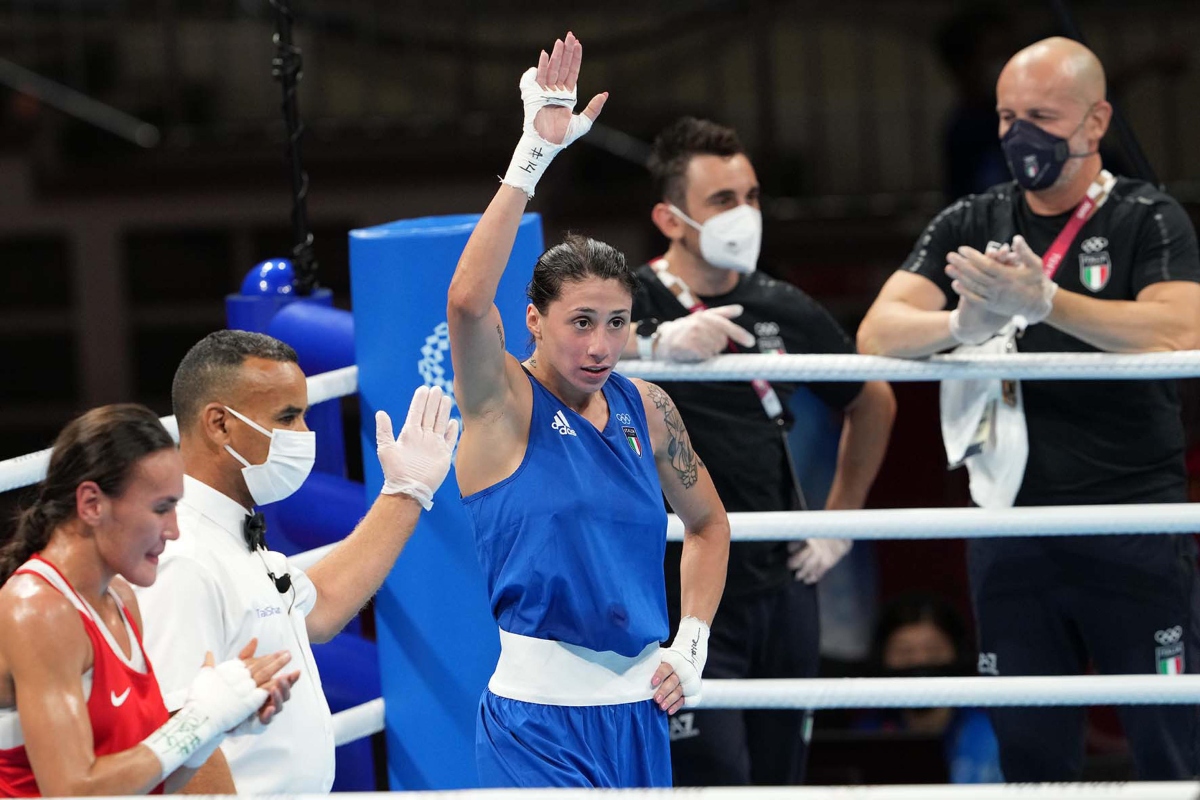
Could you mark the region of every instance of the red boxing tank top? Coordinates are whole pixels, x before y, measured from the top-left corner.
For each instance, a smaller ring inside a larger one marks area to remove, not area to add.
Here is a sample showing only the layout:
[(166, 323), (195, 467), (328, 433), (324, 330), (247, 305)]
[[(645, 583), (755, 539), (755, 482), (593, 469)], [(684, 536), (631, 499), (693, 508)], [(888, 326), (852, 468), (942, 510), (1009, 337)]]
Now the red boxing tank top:
[[(13, 574), (34, 574), (62, 593), (79, 612), (93, 652), (89, 694), (87, 675), (82, 677), (92, 731), (94, 752), (97, 757), (132, 749), (169, 719), (156, 678), (143, 648), (141, 636), (128, 610), (110, 587), (109, 592), (122, 612), (127, 633), (133, 646), (131, 659), (126, 659), (96, 611), (80, 597), (52, 564), (36, 555)], [(18, 709), (0, 710), (0, 797), (38, 797), (40, 793), (27, 757), (18, 722)], [(161, 784), (150, 793), (162, 794)]]

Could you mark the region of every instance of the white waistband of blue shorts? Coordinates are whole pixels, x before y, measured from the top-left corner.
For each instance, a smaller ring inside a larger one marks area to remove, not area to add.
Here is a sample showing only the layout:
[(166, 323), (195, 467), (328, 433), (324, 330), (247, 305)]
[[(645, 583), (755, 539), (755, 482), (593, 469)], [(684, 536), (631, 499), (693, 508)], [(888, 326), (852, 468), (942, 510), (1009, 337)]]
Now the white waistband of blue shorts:
[(660, 663), (658, 643), (652, 642), (636, 657), (625, 657), (610, 651), (598, 652), (579, 646), (500, 631), (501, 652), (495, 671), (488, 684), (489, 691), (501, 697), (538, 704), (570, 706), (612, 705), (644, 701), (651, 698), (654, 690), (651, 680)]

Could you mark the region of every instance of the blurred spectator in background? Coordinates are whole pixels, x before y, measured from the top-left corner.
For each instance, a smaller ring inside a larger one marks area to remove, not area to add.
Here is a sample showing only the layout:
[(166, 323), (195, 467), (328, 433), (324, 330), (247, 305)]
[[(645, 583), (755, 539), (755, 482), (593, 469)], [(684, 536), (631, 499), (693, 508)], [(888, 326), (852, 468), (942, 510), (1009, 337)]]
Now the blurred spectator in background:
[[(882, 610), (875, 634), (874, 659), (879, 674), (886, 677), (929, 677), (971, 675), (974, 671), (975, 649), (970, 645), (963, 619), (946, 600), (930, 594), (907, 594), (892, 601)], [(948, 774), (952, 783), (1003, 783), (996, 739), (985, 712), (977, 708), (910, 708), (872, 712), (858, 726), (865, 729), (901, 731), (941, 736)]]

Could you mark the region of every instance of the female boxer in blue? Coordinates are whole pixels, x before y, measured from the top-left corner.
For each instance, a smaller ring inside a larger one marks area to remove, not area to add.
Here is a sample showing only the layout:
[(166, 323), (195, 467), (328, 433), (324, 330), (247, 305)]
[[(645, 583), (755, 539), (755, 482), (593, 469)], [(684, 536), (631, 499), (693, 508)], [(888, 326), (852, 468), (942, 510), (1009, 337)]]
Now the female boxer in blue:
[[(572, 115), (583, 47), (569, 32), (520, 82), (525, 109), (524, 133), (506, 176), (467, 244), (449, 290), (448, 315), (457, 400), (465, 422), (456, 468), (501, 638), (502, 654), (479, 707), (476, 758), (483, 786), (670, 787), (671, 781), (667, 715), (698, 699), (708, 633), (725, 581), (729, 534), (727, 516), (672, 401), (659, 387), (612, 373), (628, 337), (634, 277), (621, 253), (601, 242), (575, 236), (543, 253), (534, 268), (525, 322), (536, 346), (524, 364), (508, 354), (495, 293), (536, 180), (556, 153), (588, 130), (608, 95), (595, 96), (581, 115)], [(682, 622), (671, 649), (658, 646), (669, 635), (662, 564), (665, 546), (664, 494), (686, 527), (682, 572)]]

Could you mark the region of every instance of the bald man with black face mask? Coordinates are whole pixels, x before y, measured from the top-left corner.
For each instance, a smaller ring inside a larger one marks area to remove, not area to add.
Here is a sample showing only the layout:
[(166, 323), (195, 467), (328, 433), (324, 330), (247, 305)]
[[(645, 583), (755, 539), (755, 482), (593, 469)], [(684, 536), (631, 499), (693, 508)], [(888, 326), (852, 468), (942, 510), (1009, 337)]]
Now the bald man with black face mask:
[[(959, 200), (935, 216), (902, 266), (885, 284), (857, 333), (860, 353), (917, 358), (953, 348), (987, 352), (1147, 352), (1200, 348), (1200, 258), (1192, 223), (1177, 202), (1145, 181), (1113, 176), (1104, 169), (1097, 149), (1111, 119), (1103, 68), (1093, 52), (1073, 40), (1051, 37), (1020, 51), (1006, 65), (996, 86), (1000, 142), (1014, 181)], [(1200, 672), (1195, 545), (1190, 536), (1132, 535), (978, 539), (969, 544), (969, 569), (980, 633), (980, 674), (1049, 675), (1082, 673), (1090, 663), (1107, 674)], [(1165, 380), (1073, 381), (994, 381), (967, 391), (961, 381), (942, 384), (943, 431), (949, 457), (969, 466), (973, 501), (985, 507), (1128, 503), (1186, 502), (1183, 431), (1176, 384)], [(1085, 710), (1076, 708), (994, 710), (1003, 773), (1008, 781), (1072, 780), (1082, 771)], [(1184, 779), (1197, 774), (1196, 706), (1121, 706), (1120, 711), (1139, 779)]]

